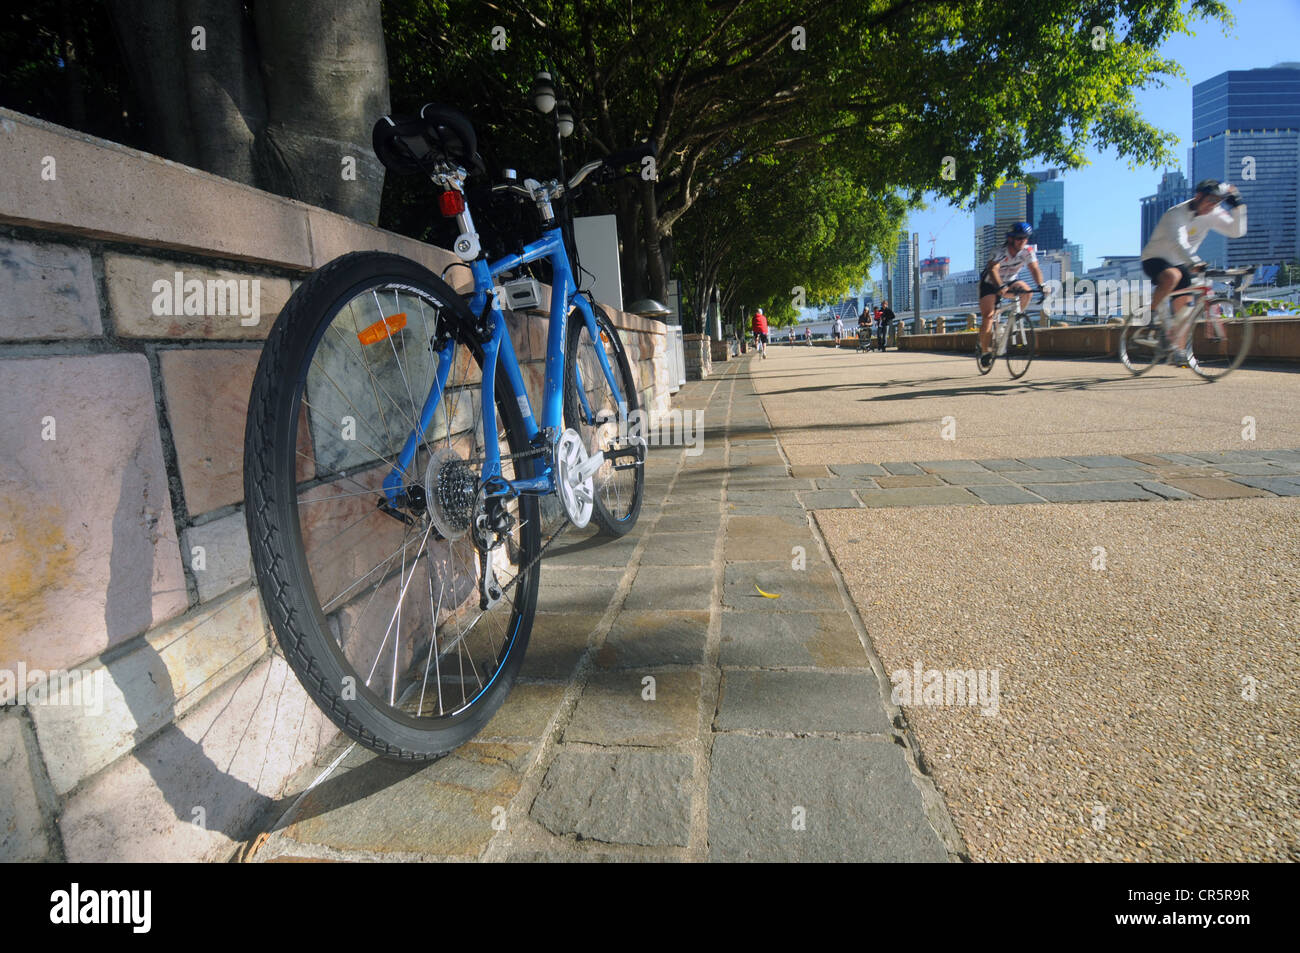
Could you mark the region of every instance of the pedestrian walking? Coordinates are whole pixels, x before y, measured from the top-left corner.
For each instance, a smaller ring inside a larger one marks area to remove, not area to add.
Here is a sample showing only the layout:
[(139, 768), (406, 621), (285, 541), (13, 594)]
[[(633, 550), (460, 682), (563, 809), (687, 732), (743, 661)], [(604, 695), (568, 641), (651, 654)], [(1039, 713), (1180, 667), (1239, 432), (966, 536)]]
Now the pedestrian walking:
[(894, 321), (896, 316), (890, 307), (888, 301), (884, 301), (880, 310), (879, 322), (877, 326), (877, 333), (879, 350), (884, 351), (886, 346), (886, 342), (889, 325)]

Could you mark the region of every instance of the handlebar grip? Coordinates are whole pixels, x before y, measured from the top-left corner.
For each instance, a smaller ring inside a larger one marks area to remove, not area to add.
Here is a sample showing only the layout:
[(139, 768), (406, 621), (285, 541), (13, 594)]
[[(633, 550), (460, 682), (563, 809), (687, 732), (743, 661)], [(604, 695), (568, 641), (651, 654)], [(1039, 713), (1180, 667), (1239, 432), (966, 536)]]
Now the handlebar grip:
[(637, 145), (610, 155), (603, 160), (605, 165), (610, 168), (621, 168), (637, 162), (647, 156), (657, 156), (658, 149), (653, 142), (644, 142)]

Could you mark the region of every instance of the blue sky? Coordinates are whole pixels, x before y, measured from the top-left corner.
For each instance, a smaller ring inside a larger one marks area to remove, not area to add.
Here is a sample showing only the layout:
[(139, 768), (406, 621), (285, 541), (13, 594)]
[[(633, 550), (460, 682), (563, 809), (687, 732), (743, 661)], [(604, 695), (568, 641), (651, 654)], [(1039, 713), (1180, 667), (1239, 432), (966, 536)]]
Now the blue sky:
[[(1182, 65), (1187, 78), (1166, 78), (1166, 88), (1138, 91), (1137, 102), (1141, 114), (1155, 125), (1178, 136), (1178, 167), (1187, 175), (1186, 152), (1191, 143), (1192, 86), (1228, 70), (1272, 66), (1279, 62), (1300, 60), (1300, 0), (1240, 0), (1228, 3), (1237, 21), (1226, 36), (1218, 21), (1194, 23), (1195, 36), (1177, 35), (1163, 46), (1162, 53)], [(1143, 166), (1133, 169), (1113, 152), (1087, 151), (1091, 164), (1065, 174), (1065, 237), (1082, 245), (1087, 268), (1095, 267), (1103, 256), (1139, 253), (1140, 197), (1154, 193), (1162, 170)], [(935, 254), (952, 258), (951, 269), (955, 271), (973, 268), (973, 216), (943, 201), (909, 216), (908, 231), (919, 233), (921, 256), (929, 256), (931, 233), (936, 234)], [(880, 267), (873, 267), (873, 276), (879, 279)]]

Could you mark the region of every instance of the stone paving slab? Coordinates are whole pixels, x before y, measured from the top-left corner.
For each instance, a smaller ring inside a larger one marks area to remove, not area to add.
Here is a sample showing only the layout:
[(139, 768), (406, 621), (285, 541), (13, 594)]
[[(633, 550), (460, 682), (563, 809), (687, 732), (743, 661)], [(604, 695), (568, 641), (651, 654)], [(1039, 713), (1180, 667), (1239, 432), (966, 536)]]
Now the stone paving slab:
[(706, 566), (712, 563), (714, 555), (714, 543), (718, 534), (714, 532), (680, 533), (656, 535), (649, 540), (641, 556), (641, 566)]
[(868, 668), (869, 664), (856, 631), (846, 613), (828, 611), (807, 613), (744, 611), (722, 613), (719, 664), (731, 667), (777, 667)]
[(985, 467), (973, 460), (942, 460), (938, 461), (920, 461), (916, 465), (927, 473), (947, 474), (952, 473), (976, 473), (987, 472)]
[(811, 860), (863, 862), (947, 861), (947, 852), (924, 815), (900, 747), (889, 743), (849, 739), (797, 738), (758, 738), (723, 734), (714, 743), (709, 783), (709, 859), (716, 861), (794, 861)]
[[(563, 735), (565, 743), (582, 742), (601, 745), (665, 746), (687, 741), (696, 735), (701, 687), (700, 674), (695, 671), (645, 672), (600, 671), (593, 674)], [(653, 687), (645, 682), (645, 678), (654, 678)]]
[(889, 489), (909, 487), (938, 486), (943, 485), (943, 481), (939, 477), (932, 474), (909, 474), (905, 475), (887, 476), (875, 478), (877, 485), (882, 489)]
[(617, 616), (596, 658), (596, 664), (605, 668), (648, 670), (666, 666), (699, 664), (703, 662), (709, 622), (709, 611), (625, 611)]
[(295, 818), (282, 832), (290, 841), (373, 855), (401, 854), (471, 857), (479, 855), (493, 835), (494, 808), (504, 808), (519, 789), (531, 748), (526, 745), (470, 742), (445, 759), (423, 766), (386, 761), (356, 748), (338, 772), (309, 792), (298, 806)]
[(1239, 476), (1233, 481), (1253, 488), (1262, 489), (1279, 496), (1295, 496), (1300, 495), (1300, 478)]
[(706, 570), (692, 572), (676, 567), (647, 566), (639, 569), (634, 577), (631, 589), (624, 604), (624, 608), (632, 610), (695, 609), (707, 604), (713, 585), (712, 574)]
[(811, 510), (833, 508), (858, 508), (863, 505), (851, 490), (816, 490), (806, 492), (799, 495), (802, 503), (806, 508)]
[(1080, 469), (1080, 465), (1070, 460), (1060, 457), (1031, 457), (1027, 458), (1019, 458), (1021, 462), (1032, 469), (1040, 470), (1073, 469)]
[(601, 613), (567, 613), (538, 614), (535, 618), (524, 662), (520, 670), (520, 677), (568, 679), (573, 674), (586, 650), (592, 634), (601, 618)]
[(832, 464), (829, 468), (832, 473), (838, 476), (853, 478), (883, 476), (890, 473), (878, 464), (857, 463), (859, 464)]
[(614, 844), (685, 847), (689, 843), (691, 803), (688, 782), (693, 772), (693, 759), (687, 754), (669, 751), (632, 751), (608, 752), (571, 750), (566, 745), (552, 762), (529, 816), (555, 834)]
[(719, 708), (713, 724), (717, 731), (752, 730), (766, 731), (887, 733), (891, 727), (882, 707), (877, 679), (870, 671), (854, 674), (823, 672), (726, 669), (723, 676)]
[(981, 502), (979, 498), (973, 494), (971, 489), (955, 486), (934, 486), (910, 487), (872, 491), (866, 490), (858, 492), (859, 497), (867, 507), (957, 505), (977, 503)]
[(986, 503), (997, 505), (1040, 503), (1047, 502), (1043, 498), (1018, 486), (1008, 484), (1004, 486), (971, 486), (968, 490)]
[(1135, 481), (1147, 478), (1151, 475), (1146, 470), (1134, 467), (1114, 468), (1104, 468), (1099, 467), (1076, 470), (1052, 469), (1033, 471), (1011, 472), (1006, 475), (1013, 480), (1025, 485), (1032, 483), (1063, 483)]
[(1182, 478), (1168, 479), (1164, 481), (1170, 485), (1204, 499), (1227, 499), (1268, 496), (1263, 490), (1244, 486), (1242, 483), (1224, 479), (1207, 477), (1205, 478)]
[[(805, 570), (792, 569), (789, 561), (777, 562), (743, 562), (726, 564), (724, 580), (723, 605), (730, 609), (781, 611), (818, 611), (829, 605), (840, 605), (840, 597), (833, 578), (827, 569), (813, 566)], [(779, 597), (770, 599), (761, 595), (760, 590)]]
[(1042, 497), (1050, 503), (1154, 500), (1159, 498), (1157, 495), (1145, 490), (1135, 482), (1098, 482), (1088, 483), (1025, 484), (1026, 489)]
[(1116, 455), (1089, 455), (1087, 456), (1071, 456), (1062, 458), (1085, 468), (1124, 468), (1132, 466), (1132, 458)]
[(881, 465), (888, 474), (893, 475), (921, 475), (923, 472), (916, 464), (908, 462), (886, 462)]
[(1162, 482), (1156, 481), (1142, 480), (1137, 482), (1140, 487), (1165, 499), (1176, 500), (1195, 499), (1194, 495)]
[[(946, 484), (965, 487), (982, 486), (1010, 485), (1012, 481), (1008, 478), (1014, 474), (1010, 472), (1004, 474), (991, 472), (957, 471), (949, 473), (940, 474), (941, 478)], [(1035, 471), (1039, 472), (1050, 472), (1048, 471)]]

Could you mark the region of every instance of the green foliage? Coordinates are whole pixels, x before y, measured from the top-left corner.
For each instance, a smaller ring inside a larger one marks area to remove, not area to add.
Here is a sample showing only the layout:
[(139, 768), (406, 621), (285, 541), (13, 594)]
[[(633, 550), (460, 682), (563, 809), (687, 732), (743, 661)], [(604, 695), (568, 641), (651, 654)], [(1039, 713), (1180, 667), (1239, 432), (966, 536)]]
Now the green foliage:
[[(428, 99), (457, 102), (475, 117), (487, 150), (520, 170), (550, 174), (554, 156), (546, 125), (527, 108), (526, 93), (534, 71), (549, 63), (566, 87), (581, 125), (569, 149), (575, 163), (649, 138), (661, 149), (656, 183), (624, 182), (586, 209), (618, 213), (628, 285), (649, 276), (652, 295), (673, 261), (697, 312), (714, 286), (733, 308), (763, 305), (777, 324), (793, 318), (792, 287), (802, 286), (809, 304), (837, 298), (881, 256), (892, 252), (901, 217), (926, 192), (961, 203), (985, 198), (1004, 180), (1023, 175), (1029, 162), (1078, 168), (1088, 143), (1112, 150), (1130, 162), (1156, 165), (1173, 160), (1175, 139), (1136, 113), (1134, 93), (1183, 72), (1155, 51), (1165, 39), (1207, 17), (1231, 22), (1222, 0), (779, 0), (651, 0), (635, 4), (605, 0), (390, 0), (385, 5), (394, 109), (411, 108)], [(506, 49), (492, 49), (493, 26), (505, 28)], [(385, 218), (401, 219), (387, 194)]]

